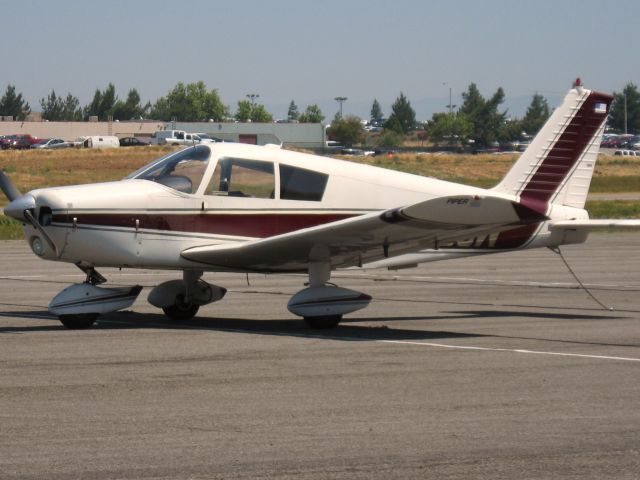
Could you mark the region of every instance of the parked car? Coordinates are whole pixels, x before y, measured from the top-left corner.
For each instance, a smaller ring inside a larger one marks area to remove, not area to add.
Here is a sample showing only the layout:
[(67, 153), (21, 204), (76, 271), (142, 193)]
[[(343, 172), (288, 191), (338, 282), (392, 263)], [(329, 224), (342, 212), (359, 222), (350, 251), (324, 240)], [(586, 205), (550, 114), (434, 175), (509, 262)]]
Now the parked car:
[(31, 145), (32, 145), (28, 138), (27, 138), (23, 136), (18, 136), (14, 141), (10, 147), (12, 149), (21, 150), (26, 149), (30, 149)]
[(372, 151), (354, 148), (344, 148), (340, 151), (341, 155), (350, 156), (374, 156), (376, 152)]
[(97, 136), (90, 136), (86, 137), (83, 143), (83, 146), (89, 148), (120, 148), (119, 138), (115, 136)]
[(162, 131), (157, 131), (152, 134), (150, 140), (150, 145), (163, 145), (167, 143), (167, 138), (180, 138), (178, 137), (184, 138), (184, 135), (186, 132), (179, 130), (160, 130)]
[(640, 150), (640, 135), (635, 135), (627, 141), (626, 145), (626, 149), (627, 148), (634, 150)]
[(9, 149), (14, 140), (16, 136), (14, 135), (5, 135), (7, 136), (2, 136), (0, 139), (0, 148), (3, 149)]
[(625, 149), (620, 149), (622, 150), (616, 150), (614, 153), (615, 156), (640, 156), (640, 151), (637, 151)]
[(32, 145), (31, 144), (31, 148), (38, 149), (50, 149), (67, 148), (71, 145), (63, 139), (55, 138), (53, 139), (43, 139), (39, 142)]
[(223, 142), (223, 140), (219, 138), (213, 137), (207, 134), (203, 133), (196, 133), (196, 134), (200, 139), (200, 143), (208, 143)]
[[(151, 137), (150, 142), (153, 145), (163, 145), (167, 144), (174, 145), (193, 145), (201, 143), (207, 143), (207, 141), (203, 142), (199, 135), (194, 133), (190, 133), (180, 130), (163, 130), (154, 132)], [(208, 140), (209, 143), (212, 140)]]
[(29, 134), (15, 134), (4, 137), (0, 142), (0, 147), (3, 149), (29, 149), (31, 145), (36, 143), (40, 140), (34, 137)]
[(193, 145), (201, 143), (201, 139), (196, 133), (179, 132), (175, 137), (169, 137), (165, 138), (165, 144), (176, 145)]
[(89, 137), (83, 136), (81, 136), (77, 138), (69, 143), (70, 147), (79, 148), (81, 148), (85, 146), (84, 144), (85, 140)]
[(126, 147), (145, 146), (149, 146), (149, 143), (143, 141), (138, 138), (134, 137), (123, 137), (125, 138), (120, 138), (119, 143), (121, 147)]

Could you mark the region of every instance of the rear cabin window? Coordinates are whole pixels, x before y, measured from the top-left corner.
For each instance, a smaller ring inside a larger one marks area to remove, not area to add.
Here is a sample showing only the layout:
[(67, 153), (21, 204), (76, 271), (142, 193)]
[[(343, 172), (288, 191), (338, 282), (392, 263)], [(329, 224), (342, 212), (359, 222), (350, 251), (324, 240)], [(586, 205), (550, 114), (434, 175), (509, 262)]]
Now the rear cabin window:
[(205, 193), (209, 195), (223, 195), (239, 197), (266, 198), (274, 198), (275, 188), (274, 163), (234, 158), (221, 158), (218, 162)]
[(322, 200), (328, 179), (328, 175), (308, 170), (286, 165), (279, 165), (280, 175), (280, 198), (288, 200), (318, 201)]

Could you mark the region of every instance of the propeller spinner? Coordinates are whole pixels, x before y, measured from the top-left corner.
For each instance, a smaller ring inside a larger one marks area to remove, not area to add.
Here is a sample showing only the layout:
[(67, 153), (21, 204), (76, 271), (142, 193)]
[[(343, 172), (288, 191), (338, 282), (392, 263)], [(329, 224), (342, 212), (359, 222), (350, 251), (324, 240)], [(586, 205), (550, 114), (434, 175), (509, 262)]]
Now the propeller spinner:
[(39, 222), (34, 215), (36, 207), (36, 200), (32, 195), (28, 194), (23, 195), (4, 173), (0, 170), (0, 188), (11, 202), (4, 208), (4, 214), (17, 220), (22, 223), (29, 223), (38, 231), (57, 256), (59, 256), (59, 251), (55, 243)]

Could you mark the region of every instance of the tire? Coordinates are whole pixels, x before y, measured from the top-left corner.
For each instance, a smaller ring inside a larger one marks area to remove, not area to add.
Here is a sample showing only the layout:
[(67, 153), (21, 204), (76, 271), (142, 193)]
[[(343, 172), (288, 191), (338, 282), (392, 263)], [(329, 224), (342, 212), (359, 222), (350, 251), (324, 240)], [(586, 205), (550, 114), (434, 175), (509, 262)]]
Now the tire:
[(169, 319), (179, 321), (183, 321), (192, 319), (195, 316), (199, 309), (199, 305), (192, 303), (185, 303), (183, 295), (178, 295), (176, 298), (176, 303), (169, 307), (164, 307), (163, 310), (165, 314)]
[(94, 324), (99, 315), (97, 314), (77, 314), (73, 315), (63, 315), (59, 316), (59, 320), (66, 328), (75, 330), (91, 328)]
[(308, 326), (312, 329), (332, 329), (337, 327), (342, 319), (342, 315), (326, 315), (328, 316), (308, 317), (304, 317), (304, 320)]

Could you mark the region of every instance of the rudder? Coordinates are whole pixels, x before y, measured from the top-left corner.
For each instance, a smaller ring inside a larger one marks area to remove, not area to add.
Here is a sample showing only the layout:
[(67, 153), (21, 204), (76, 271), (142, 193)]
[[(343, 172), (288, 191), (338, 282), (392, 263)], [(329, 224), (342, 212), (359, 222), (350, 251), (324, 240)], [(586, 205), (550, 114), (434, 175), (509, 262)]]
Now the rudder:
[(583, 88), (578, 78), (575, 87), (570, 90), (560, 107), (556, 109), (529, 146), (498, 185), (492, 189), (497, 192), (516, 196), (520, 203), (540, 213), (547, 213), (550, 204), (554, 203), (579, 208), (584, 207), (597, 158), (607, 116), (613, 97), (607, 94), (591, 91)]

